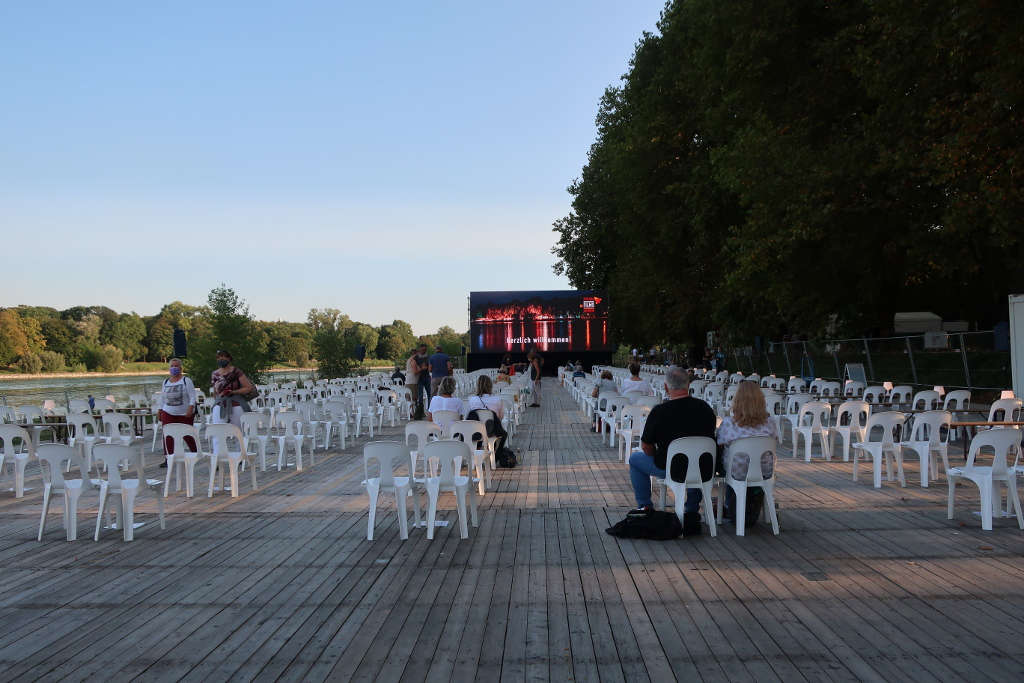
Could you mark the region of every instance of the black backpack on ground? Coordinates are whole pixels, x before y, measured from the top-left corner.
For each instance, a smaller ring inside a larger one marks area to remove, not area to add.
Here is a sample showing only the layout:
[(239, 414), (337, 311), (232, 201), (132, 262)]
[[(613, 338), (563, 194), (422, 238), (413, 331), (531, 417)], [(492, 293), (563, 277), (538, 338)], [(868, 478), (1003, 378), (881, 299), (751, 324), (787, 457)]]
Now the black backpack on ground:
[(503, 447), (496, 455), (496, 462), (499, 467), (504, 468), (514, 468), (518, 463), (516, 453), (508, 448)]
[(683, 534), (683, 527), (675, 513), (664, 511), (652, 511), (648, 514), (637, 516), (629, 516), (606, 530), (608, 534), (622, 538), (638, 538), (654, 540), (669, 540), (677, 538)]

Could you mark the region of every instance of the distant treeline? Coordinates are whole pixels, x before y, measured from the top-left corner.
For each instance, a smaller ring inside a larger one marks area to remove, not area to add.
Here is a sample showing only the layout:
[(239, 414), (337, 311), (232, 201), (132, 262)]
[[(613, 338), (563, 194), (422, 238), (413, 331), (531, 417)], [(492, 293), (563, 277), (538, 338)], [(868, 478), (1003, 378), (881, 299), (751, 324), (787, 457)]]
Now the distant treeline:
[(606, 290), (618, 340), (634, 345), (661, 343), (702, 345), (707, 330), (719, 329), (735, 342), (749, 345), (755, 336), (880, 334), (892, 326), (894, 312), (922, 310), (988, 327), (1007, 316), (1007, 294), (1024, 289), (1024, 181), (1024, 4), (1018, 0), (848, 0), (674, 0), (666, 4), (656, 34), (643, 34), (620, 84), (607, 88), (596, 116), (598, 133), (580, 177), (571, 184), (572, 213), (557, 221), (556, 272), (565, 273), (575, 287)]
[[(176, 301), (165, 305), (155, 316), (141, 316), (136, 313), (119, 313), (105, 306), (78, 306), (63, 310), (48, 307), (20, 306), (0, 310), (0, 367), (27, 373), (74, 371), (117, 372), (126, 362), (164, 361), (173, 355), (173, 332), (175, 328), (184, 330), (191, 345), (212, 337), (217, 318), (209, 306), (193, 306)], [(313, 309), (305, 322), (253, 321), (247, 331), (245, 345), (260, 349), (261, 357), (273, 364), (293, 364), (303, 368), (316, 360), (314, 333), (329, 321), (350, 355), (358, 345), (364, 346), (367, 358), (399, 361), (421, 340), (431, 345), (440, 344), (452, 355), (457, 355), (466, 339), (450, 327), (441, 327), (436, 334), (417, 337), (408, 322), (400, 320), (378, 327), (352, 320), (336, 309)], [(215, 294), (235, 296), (231, 290), (219, 287)]]

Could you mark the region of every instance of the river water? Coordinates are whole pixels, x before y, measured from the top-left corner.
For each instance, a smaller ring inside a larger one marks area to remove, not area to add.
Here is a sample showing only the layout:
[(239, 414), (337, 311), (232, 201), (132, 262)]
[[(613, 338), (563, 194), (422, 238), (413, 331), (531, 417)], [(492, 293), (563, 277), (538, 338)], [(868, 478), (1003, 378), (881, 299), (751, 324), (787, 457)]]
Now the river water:
[[(113, 395), (116, 401), (127, 401), (130, 394), (144, 393), (147, 397), (154, 392), (159, 391), (165, 375), (151, 375), (147, 376), (128, 376), (53, 378), (46, 378), (0, 381), (0, 403), (10, 406), (34, 404), (40, 404), (47, 399), (54, 399), (58, 405), (63, 405), (68, 399), (86, 399), (90, 394), (97, 398)], [(268, 372), (273, 381), (278, 382), (309, 379), (312, 374), (308, 371), (281, 370)]]

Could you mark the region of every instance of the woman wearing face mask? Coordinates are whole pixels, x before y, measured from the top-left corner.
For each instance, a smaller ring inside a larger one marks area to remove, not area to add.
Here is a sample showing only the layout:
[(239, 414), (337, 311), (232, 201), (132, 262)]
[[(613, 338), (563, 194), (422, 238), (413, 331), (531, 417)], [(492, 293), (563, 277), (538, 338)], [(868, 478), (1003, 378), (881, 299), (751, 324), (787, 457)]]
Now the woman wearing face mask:
[[(231, 423), (241, 428), (242, 405), (244, 401), (242, 397), (250, 393), (254, 390), (253, 384), (243, 372), (232, 364), (233, 357), (229, 352), (221, 350), (217, 352), (218, 369), (213, 371), (211, 380), (214, 396), (223, 400), (218, 402), (214, 409), (214, 420), (221, 423)], [(225, 410), (225, 406), (230, 406), (230, 410)]]
[[(192, 424), (196, 402), (196, 391), (192, 380), (182, 373), (182, 364), (179, 358), (172, 358), (169, 362), (169, 377), (163, 381), (161, 397), (161, 405), (158, 416), (162, 425), (174, 423)], [(165, 455), (173, 453), (173, 440), (165, 436), (164, 443)], [(187, 447), (193, 451), (197, 450), (193, 437), (185, 437)]]

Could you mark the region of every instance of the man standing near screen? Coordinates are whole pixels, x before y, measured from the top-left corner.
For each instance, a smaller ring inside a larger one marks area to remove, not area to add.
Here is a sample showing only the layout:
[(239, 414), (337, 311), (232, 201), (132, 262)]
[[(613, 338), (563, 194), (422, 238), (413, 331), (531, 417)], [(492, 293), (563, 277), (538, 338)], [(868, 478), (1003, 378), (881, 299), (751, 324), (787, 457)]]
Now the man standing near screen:
[(438, 344), (435, 348), (435, 353), (429, 357), (431, 396), (436, 395), (439, 386), (442, 380), (449, 374), (450, 358)]

